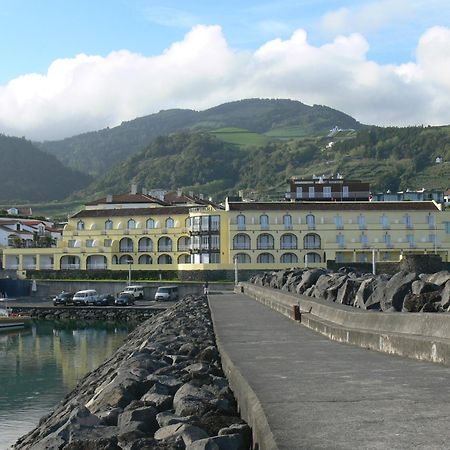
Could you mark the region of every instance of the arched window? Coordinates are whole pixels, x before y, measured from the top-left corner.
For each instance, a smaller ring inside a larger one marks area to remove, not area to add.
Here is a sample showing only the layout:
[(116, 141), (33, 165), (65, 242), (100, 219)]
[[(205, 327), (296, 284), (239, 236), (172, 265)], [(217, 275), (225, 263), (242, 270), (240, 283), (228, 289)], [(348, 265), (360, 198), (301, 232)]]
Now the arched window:
[(309, 214), (306, 216), (306, 220), (308, 228), (309, 229), (315, 229), (315, 216), (313, 214)]
[(268, 253), (262, 253), (258, 255), (257, 259), (257, 263), (274, 263), (274, 257), (272, 254)]
[(152, 264), (152, 257), (149, 255), (141, 255), (138, 260), (138, 263), (141, 264)]
[(119, 264), (133, 264), (133, 257), (130, 255), (122, 255), (119, 260)]
[(269, 227), (269, 217), (265, 214), (264, 214), (260, 216), (260, 221), (261, 229), (268, 229)]
[(131, 238), (125, 237), (126, 238), (122, 238), (119, 243), (119, 251), (122, 252), (132, 252), (133, 250), (133, 241)]
[(298, 261), (298, 256), (293, 253), (285, 253), (281, 256), (280, 261), (282, 263), (289, 263), (287, 264), (297, 263)]
[(190, 264), (191, 262), (191, 256), (187, 254), (183, 254), (178, 257), (178, 264)]
[(241, 214), (240, 213), (237, 217), (237, 226), (239, 230), (245, 230), (245, 216)]
[(165, 254), (158, 256), (158, 264), (172, 264), (172, 257), (169, 255)]
[(170, 217), (166, 219), (165, 224), (165, 228), (174, 228), (174, 220)]
[(265, 233), (264, 234), (260, 234), (257, 239), (257, 248), (260, 249), (266, 250), (267, 249), (274, 249), (274, 239), (272, 235)]
[(319, 254), (312, 252), (310, 252), (306, 254), (304, 258), (304, 262), (309, 263), (319, 263), (321, 262), (321, 258)]
[(179, 238), (177, 244), (177, 250), (180, 252), (185, 251), (189, 251), (190, 247), (190, 237), (186, 236), (183, 236)]
[(321, 241), (320, 236), (314, 233), (309, 233), (304, 236), (304, 248), (307, 249), (316, 249), (321, 248)]
[(138, 245), (138, 251), (141, 252), (149, 252), (153, 251), (153, 242), (150, 238), (146, 237), (144, 237), (140, 239)]
[(158, 240), (158, 251), (161, 252), (172, 251), (172, 242), (171, 238), (164, 236)]
[(135, 229), (136, 227), (136, 223), (134, 219), (129, 219), (127, 223), (127, 228), (130, 229)]
[(251, 258), (248, 254), (244, 253), (237, 253), (234, 258), (237, 262), (238, 264), (242, 264), (251, 263)]
[(147, 218), (146, 224), (146, 228), (149, 229), (153, 229), (155, 228), (155, 224), (154, 219), (150, 218), (148, 220)]
[(190, 228), (191, 226), (191, 218), (189, 217), (187, 217), (185, 221), (185, 226), (186, 228)]
[(293, 234), (291, 233), (287, 233), (289, 234), (283, 234), (280, 239), (280, 248), (283, 249), (297, 249), (297, 237)]
[(112, 230), (113, 228), (113, 223), (111, 219), (109, 219), (105, 221), (105, 230)]
[(292, 229), (292, 216), (290, 214), (286, 214), (283, 216), (283, 220), (284, 228), (287, 229)]
[(118, 257), (117, 255), (113, 255), (112, 260), (112, 264), (118, 264), (119, 260), (118, 261)]
[(79, 220), (77, 223), (77, 230), (81, 230), (80, 231), (85, 229), (85, 224), (83, 220)]
[(235, 235), (233, 239), (233, 249), (240, 250), (247, 250), (251, 248), (251, 240), (249, 235), (242, 233), (238, 233), (240, 234)]

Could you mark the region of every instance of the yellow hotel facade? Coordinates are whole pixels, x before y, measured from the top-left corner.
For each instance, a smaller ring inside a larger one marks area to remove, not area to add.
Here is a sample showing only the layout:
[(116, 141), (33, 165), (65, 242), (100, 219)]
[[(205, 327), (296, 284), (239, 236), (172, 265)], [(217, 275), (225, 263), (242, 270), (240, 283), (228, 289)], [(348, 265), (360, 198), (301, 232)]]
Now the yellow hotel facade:
[(3, 268), (19, 270), (130, 270), (160, 271), (233, 270), (236, 262), (241, 270), (266, 270), (286, 268), (295, 266), (324, 267), (329, 259), (342, 263), (381, 261), (397, 261), (406, 253), (438, 253), (444, 261), (449, 262), (450, 242), (450, 211), (442, 211), (436, 202), (310, 201), (246, 202), (227, 199), (223, 207), (191, 197), (183, 202), (166, 203), (146, 194), (132, 193), (103, 198), (86, 205), (84, 209), (72, 216), (65, 227), (62, 239), (56, 248), (6, 248), (3, 252)]

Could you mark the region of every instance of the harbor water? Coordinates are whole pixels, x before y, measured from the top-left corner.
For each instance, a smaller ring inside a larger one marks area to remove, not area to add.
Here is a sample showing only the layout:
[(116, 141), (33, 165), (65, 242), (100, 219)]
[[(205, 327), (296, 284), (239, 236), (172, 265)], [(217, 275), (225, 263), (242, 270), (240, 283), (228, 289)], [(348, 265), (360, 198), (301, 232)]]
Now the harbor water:
[(34, 428), (38, 423), (40, 418), (52, 410), (86, 373), (97, 367), (115, 351), (124, 342), (130, 329), (126, 325), (108, 324), (92, 325), (72, 323), (60, 323), (45, 321), (37, 321), (28, 329), (12, 332), (0, 332), (0, 450), (7, 449), (21, 436)]

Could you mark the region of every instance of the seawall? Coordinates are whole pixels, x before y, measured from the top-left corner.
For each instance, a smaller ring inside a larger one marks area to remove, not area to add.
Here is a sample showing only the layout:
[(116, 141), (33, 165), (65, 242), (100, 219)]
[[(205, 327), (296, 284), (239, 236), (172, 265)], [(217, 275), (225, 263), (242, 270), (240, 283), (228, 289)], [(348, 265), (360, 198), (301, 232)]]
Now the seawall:
[(298, 320), (301, 324), (326, 336), (330, 339), (377, 351), (421, 360), (450, 365), (450, 314), (416, 313), (397, 313), (366, 311), (301, 295), (259, 286), (249, 283), (241, 283), (236, 289), (294, 320)]

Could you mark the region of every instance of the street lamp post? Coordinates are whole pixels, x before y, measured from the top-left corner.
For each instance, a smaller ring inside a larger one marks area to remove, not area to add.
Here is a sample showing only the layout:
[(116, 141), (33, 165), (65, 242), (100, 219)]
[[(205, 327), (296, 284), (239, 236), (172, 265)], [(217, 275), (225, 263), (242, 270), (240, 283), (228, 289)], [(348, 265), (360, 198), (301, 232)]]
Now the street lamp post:
[(133, 259), (129, 259), (128, 262), (129, 266), (128, 277), (128, 286), (132, 285), (131, 284), (131, 266), (133, 261), (131, 260)]

